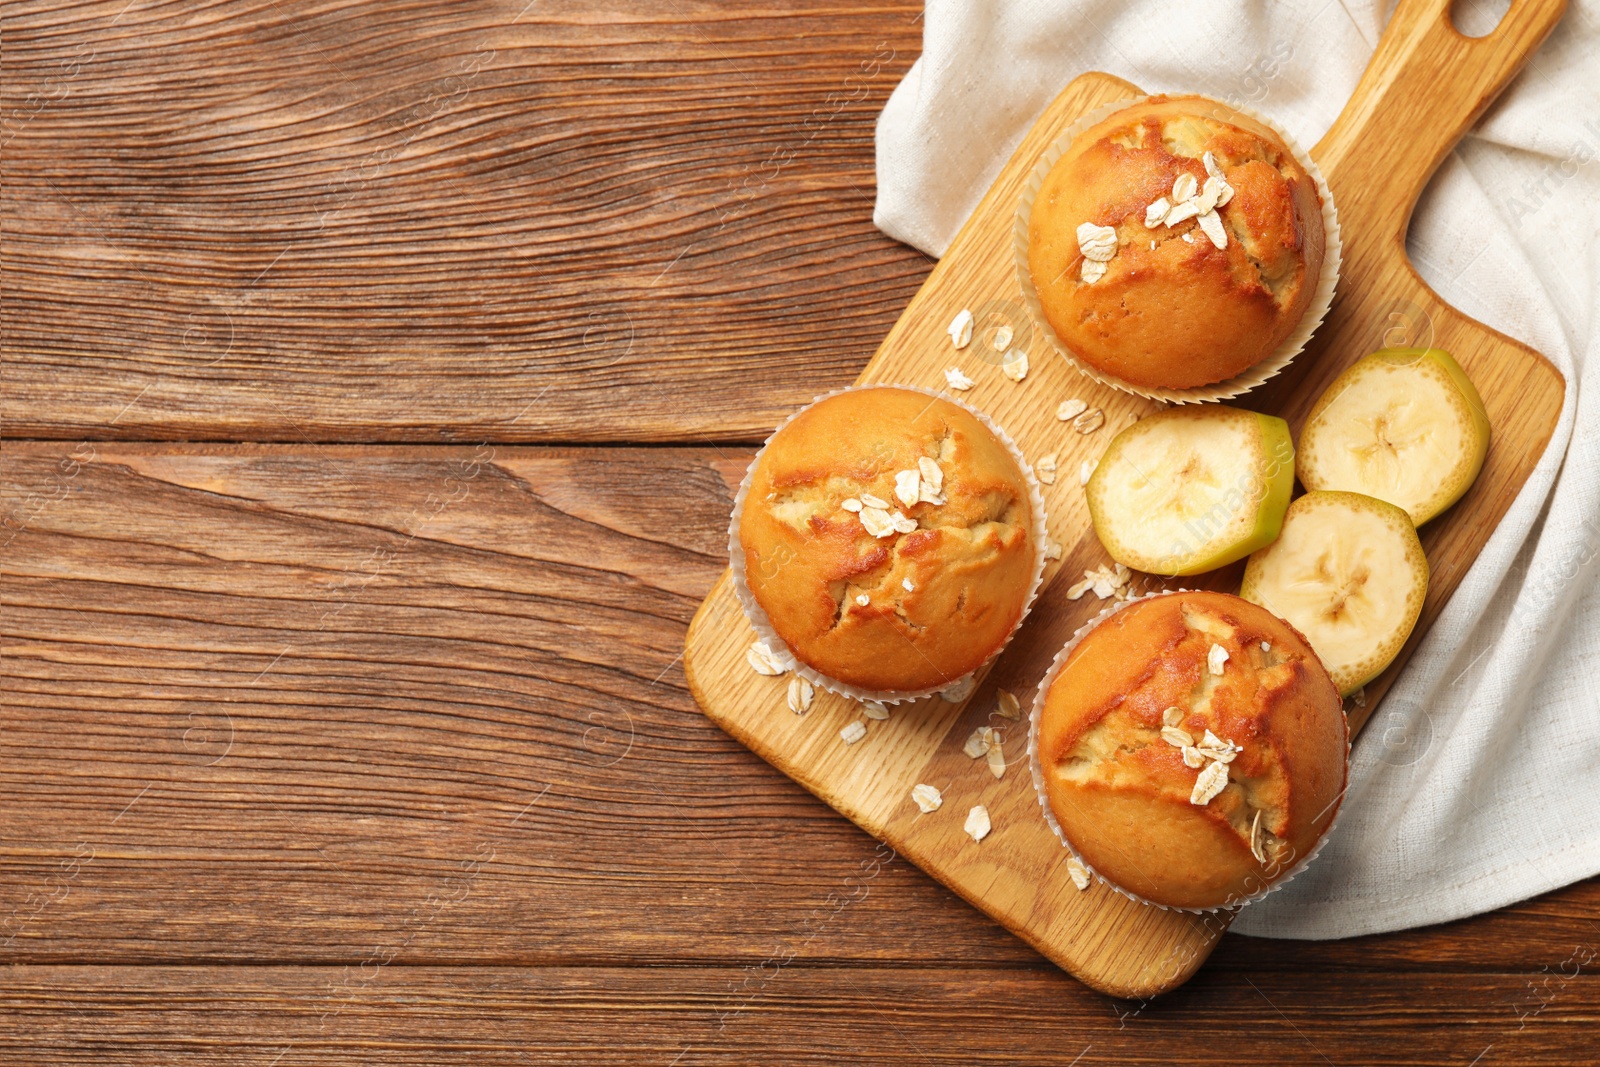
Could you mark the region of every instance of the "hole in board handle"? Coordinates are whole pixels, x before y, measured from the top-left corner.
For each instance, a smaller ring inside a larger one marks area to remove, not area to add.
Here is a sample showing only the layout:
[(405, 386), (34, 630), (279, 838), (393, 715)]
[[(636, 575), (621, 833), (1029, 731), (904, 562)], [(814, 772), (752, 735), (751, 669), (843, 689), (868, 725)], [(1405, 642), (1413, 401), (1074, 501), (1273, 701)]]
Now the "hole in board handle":
[(1450, 9), (1450, 19), (1456, 30), (1465, 36), (1475, 38), (1487, 37), (1499, 27), (1512, 4), (1512, 0), (1455, 0)]

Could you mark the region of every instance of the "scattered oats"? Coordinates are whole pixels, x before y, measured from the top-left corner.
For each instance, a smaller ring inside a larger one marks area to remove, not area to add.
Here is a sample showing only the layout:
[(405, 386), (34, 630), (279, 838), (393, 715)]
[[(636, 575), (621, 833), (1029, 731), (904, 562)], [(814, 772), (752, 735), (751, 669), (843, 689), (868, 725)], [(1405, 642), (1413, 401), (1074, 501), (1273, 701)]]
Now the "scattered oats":
[(919, 501), (937, 506), (941, 506), (947, 503), (946, 496), (939, 494), (930, 492), (924, 482), (921, 491)]
[(1079, 225), (1076, 232), (1080, 251), (1087, 261), (1107, 262), (1115, 256), (1118, 246), (1117, 232), (1114, 228), (1086, 222)]
[(918, 470), (903, 470), (895, 473), (895, 496), (907, 507), (913, 506), (918, 502), (920, 494), (920, 474)]
[(1094, 473), (1095, 465), (1092, 461), (1084, 460), (1080, 466), (1079, 478), (1080, 482), (1080, 486), (1086, 486)]
[(1118, 591), (1117, 587), (1108, 576), (1102, 575), (1093, 579), (1091, 587), (1097, 598), (1103, 600), (1113, 597)]
[(1182, 749), (1195, 747), (1192, 735), (1177, 726), (1164, 726), (1160, 733), (1162, 739), (1172, 746)]
[(992, 348), (996, 351), (1004, 352), (1009, 346), (1013, 337), (1013, 328), (1008, 324), (1002, 324), (995, 332), (991, 341)]
[(1253, 855), (1259, 862), (1264, 864), (1268, 862), (1268, 858), (1265, 852), (1265, 843), (1261, 836), (1260, 827), (1262, 811), (1257, 809), (1253, 818), (1250, 836), (1250, 847)]
[(1182, 750), (1182, 754), (1184, 762), (1187, 766), (1194, 769), (1198, 769), (1204, 765), (1205, 759), (1198, 749), (1193, 747), (1187, 747)]
[(1230, 657), (1227, 650), (1219, 644), (1214, 643), (1208, 653), (1207, 659), (1208, 669), (1212, 675), (1221, 676), (1224, 672), (1224, 666)]
[(892, 528), (896, 533), (906, 534), (914, 532), (919, 528), (916, 520), (904, 515), (901, 511), (895, 510), (891, 517)]
[(790, 710), (799, 715), (804, 715), (811, 708), (814, 698), (814, 689), (811, 683), (805, 679), (797, 676), (790, 679), (787, 692), (787, 704)]
[(890, 712), (886, 704), (873, 700), (864, 700), (859, 702), (862, 713), (866, 718), (877, 721), (888, 720)]
[(957, 367), (950, 367), (945, 372), (945, 376), (948, 386), (952, 389), (959, 391), (966, 391), (974, 385), (974, 381), (967, 376)]
[(1271, 647), (1270, 642), (1266, 641), (1262, 641), (1260, 644), (1261, 650), (1264, 652), (1271, 652)]
[(860, 721), (853, 721), (840, 730), (840, 737), (846, 745), (853, 745), (866, 736), (867, 730), (865, 724)]
[(1067, 594), (1068, 599), (1075, 601), (1081, 599), (1083, 595), (1091, 589), (1094, 584), (1094, 580), (1090, 578), (1086, 578), (1069, 587)]
[(861, 606), (868, 606), (870, 602), (870, 598), (868, 594), (863, 593), (858, 595), (854, 598), (856, 603)]
[(891, 506), (888, 502), (870, 493), (863, 493), (860, 499), (865, 506), (875, 508), (882, 510), (886, 510)]
[(950, 703), (959, 703), (971, 696), (976, 684), (975, 678), (969, 674), (939, 691), (939, 696), (944, 700)]
[(1080, 891), (1086, 890), (1090, 883), (1091, 877), (1089, 869), (1079, 860), (1075, 857), (1069, 857), (1066, 862), (1067, 871), (1075, 887)]
[(861, 500), (851, 497), (841, 501), (840, 507), (844, 510), (854, 513), (858, 513), (863, 509), (863, 504)]
[(1044, 484), (1052, 484), (1056, 482), (1058, 454), (1053, 452), (1039, 458), (1033, 467), (1040, 482)]
[(985, 756), (997, 734), (991, 726), (981, 726), (974, 729), (963, 745), (963, 753), (973, 760)]
[(772, 650), (764, 641), (758, 640), (751, 645), (746, 654), (747, 662), (756, 673), (766, 676), (779, 676), (786, 673), (786, 668), (781, 664)]
[(1074, 428), (1078, 433), (1086, 435), (1095, 432), (1105, 424), (1105, 415), (1101, 409), (1095, 408), (1083, 412), (1074, 419)]
[(1047, 540), (1044, 550), (1044, 557), (1047, 561), (1052, 560), (1060, 560), (1063, 555), (1063, 546), (1058, 542)]
[(1227, 247), (1227, 234), (1219, 216), (1214, 212), (1208, 212), (1199, 216), (1198, 221), (1199, 227), (1211, 241), (1216, 248), (1223, 249)]
[(1026, 377), (1029, 369), (1029, 359), (1026, 350), (1016, 349), (1008, 353), (1002, 362), (1001, 369), (1004, 376), (1013, 381), (1020, 382)]
[(1230, 742), (1219, 738), (1208, 728), (1197, 748), (1202, 756), (1224, 764), (1231, 763), (1241, 750)]
[(860, 514), (860, 520), (870, 535), (876, 538), (883, 538), (893, 533), (895, 529), (894, 524), (887, 511), (881, 508), (869, 506), (863, 508)]
[(918, 468), (922, 483), (925, 487), (935, 493), (941, 492), (943, 487), (943, 473), (937, 462), (932, 458), (924, 456), (918, 459)]
[(1364, 708), (1366, 705), (1365, 691), (1363, 686), (1349, 697), (1358, 708)]
[(1227, 765), (1220, 762), (1213, 762), (1206, 766), (1197, 777), (1190, 799), (1191, 804), (1204, 806), (1226, 787), (1228, 779)]
[(1187, 232), (1182, 235), (1181, 239), (1186, 243), (1193, 243), (1193, 232)]
[(967, 347), (971, 339), (973, 328), (973, 316), (970, 310), (963, 309), (955, 317), (950, 324), (947, 331), (955, 348), (960, 349)]
[(980, 842), (991, 832), (991, 822), (989, 814), (983, 805), (977, 805), (970, 810), (964, 825), (963, 829), (976, 842)]
[[(1198, 217), (1200, 213), (1199, 204), (1194, 200), (1176, 205), (1171, 210), (1166, 217), (1166, 225), (1170, 227), (1192, 218)], [(1189, 235), (1185, 235), (1185, 239), (1188, 239)]]
[(1057, 417), (1059, 421), (1071, 421), (1087, 410), (1088, 406), (1086, 402), (1076, 397), (1062, 402), (1057, 408)]
[(1086, 284), (1093, 284), (1097, 282), (1105, 275), (1107, 268), (1104, 262), (1086, 259), (1082, 263), (1080, 274), (1080, 280)]
[(1194, 198), (1199, 187), (1199, 183), (1193, 175), (1186, 172), (1178, 176), (1174, 183), (1172, 194), (1172, 199), (1175, 204), (1181, 205)]
[(1152, 250), (1156, 250), (1158, 245), (1158, 241), (1152, 240), (1150, 246)]
[(989, 748), (986, 755), (987, 766), (993, 776), (997, 779), (1002, 779), (1006, 768), (1006, 763), (1002, 746), (997, 739)]
[(1226, 185), (1222, 180), (1214, 176), (1209, 176), (1205, 181), (1200, 194), (1196, 200), (1200, 208), (1201, 216), (1212, 213), (1218, 204)]
[(902, 579), (902, 586), (905, 591), (912, 592), (915, 590), (914, 582), (908, 577)]
[(1022, 718), (1020, 703), (1014, 694), (1001, 688), (997, 693), (997, 713), (1007, 720), (1017, 721)]
[(1220, 186), (1220, 194), (1216, 202), (1217, 207), (1223, 206), (1231, 200), (1233, 193), (1232, 187), (1228, 184), (1224, 173), (1211, 152), (1206, 152), (1203, 157), (1203, 163), (1210, 179), (1217, 181)]
[[(1153, 229), (1162, 224), (1172, 206), (1171, 202), (1166, 197), (1162, 197), (1150, 204), (1146, 209), (1145, 222), (1146, 227)], [(1156, 242), (1152, 242), (1153, 249)]]
[(937, 810), (942, 804), (942, 795), (938, 789), (928, 784), (919, 783), (912, 788), (911, 796), (922, 813), (931, 813)]
[(1185, 715), (1184, 709), (1178, 706), (1171, 706), (1163, 711), (1163, 725), (1171, 727), (1176, 727), (1181, 725)]

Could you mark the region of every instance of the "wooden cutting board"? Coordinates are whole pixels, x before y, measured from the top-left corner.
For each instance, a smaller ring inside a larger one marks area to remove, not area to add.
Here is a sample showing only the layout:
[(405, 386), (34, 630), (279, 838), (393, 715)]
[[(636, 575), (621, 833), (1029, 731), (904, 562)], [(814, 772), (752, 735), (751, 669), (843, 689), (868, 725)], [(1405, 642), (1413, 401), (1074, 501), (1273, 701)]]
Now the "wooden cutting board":
[[(1080, 461), (1096, 459), (1115, 433), (1156, 406), (1084, 378), (1051, 352), (1017, 297), (1010, 233), (1019, 190), (1044, 148), (1079, 116), (1103, 104), (1141, 95), (1135, 85), (1092, 72), (1076, 79), (1048, 106), (860, 376), (860, 383), (906, 383), (943, 389), (945, 368), (959, 365), (977, 384), (961, 396), (1006, 427), (1030, 459), (1057, 452), (1060, 475), (1045, 491), (1051, 535), (1066, 548), (1024, 627), (965, 705), (933, 699), (897, 709), (855, 745), (843, 745), (838, 731), (861, 716), (854, 702), (819, 691), (813, 709), (802, 718), (785, 707), (786, 679), (758, 676), (744, 661), (754, 636), (724, 576), (691, 622), (684, 660), (690, 687), (705, 713), (737, 739), (1092, 987), (1121, 997), (1145, 996), (1177, 987), (1203, 963), (1232, 916), (1192, 916), (1136, 904), (1097, 883), (1079, 893), (1066, 875), (1063, 850), (1043, 821), (1026, 763), (1026, 725), (992, 718), (998, 688), (1008, 689), (1027, 707), (1053, 654), (1079, 626), (1104, 606), (1091, 594), (1074, 603), (1064, 591), (1086, 569), (1110, 562), (1091, 529), (1079, 477)], [(1416, 198), (1444, 155), (1518, 70), (1561, 16), (1563, 0), (1518, 0), (1493, 35), (1465, 38), (1450, 25), (1447, 0), (1402, 0), (1348, 106), (1312, 153), (1325, 174), (1340, 216), (1345, 259), (1335, 304), (1316, 337), (1285, 373), (1234, 404), (1284, 416), (1295, 431), (1323, 388), (1350, 363), (1382, 347), (1433, 346), (1451, 351), (1482, 392), (1495, 435), (1482, 474), (1464, 499), (1421, 531), (1433, 575), (1421, 622), (1398, 662), (1366, 689), (1365, 704), (1350, 706), (1352, 727), (1359, 731), (1508, 508), (1550, 439), (1563, 401), (1564, 381), (1545, 357), (1450, 308), (1420, 280), (1407, 258), (1403, 241)], [(987, 722), (1003, 727), (1009, 767), (1001, 780), (960, 750), (970, 731)], [(1012, 348), (1026, 343), (1033, 369), (1021, 384), (1005, 379), (987, 337), (1003, 322), (1015, 330)], [(1074, 396), (1105, 412), (1105, 427), (1083, 435), (1054, 417), (1059, 403)], [(973, 344), (958, 353), (947, 338), (947, 325), (965, 307), (979, 318)], [(990, 811), (994, 831), (979, 844), (962, 832), (967, 811), (981, 802)], [(939, 812), (921, 816), (909, 792), (920, 781), (937, 786), (945, 797)], [(1184, 583), (1236, 592), (1241, 564)], [(1139, 591), (1163, 588), (1161, 580), (1140, 575)]]

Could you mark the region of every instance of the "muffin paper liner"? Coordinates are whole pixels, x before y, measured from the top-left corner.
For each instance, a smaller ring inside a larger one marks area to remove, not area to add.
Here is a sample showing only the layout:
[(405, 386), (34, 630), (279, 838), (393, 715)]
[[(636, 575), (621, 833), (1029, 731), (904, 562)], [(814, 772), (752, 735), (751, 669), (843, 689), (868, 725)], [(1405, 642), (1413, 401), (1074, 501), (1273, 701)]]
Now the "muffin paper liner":
[[(1054, 658), (1039, 685), (1029, 717), (1028, 754), (1032, 780), (1046, 822), (1070, 855), (1085, 867), (1094, 878), (1128, 899), (1163, 910), (1194, 914), (1212, 914), (1233, 910), (1258, 901), (1285, 885), (1298, 875), (1315, 859), (1334, 832), (1343, 809), (1344, 790), (1341, 794), (1332, 820), (1309, 852), (1280, 876), (1255, 894), (1210, 908), (1185, 908), (1151, 901), (1128, 890), (1096, 871), (1074, 848), (1057, 820), (1049, 802), (1039, 748), (1040, 723), (1048, 693), (1069, 655), (1088, 634), (1118, 611), (1145, 600), (1198, 590), (1177, 589), (1159, 591), (1112, 604), (1079, 628)], [(1347, 722), (1346, 727), (1346, 768), (1344, 789), (1349, 785), (1349, 757), (1351, 741)]]
[[(729, 562), (734, 592), (759, 639), (766, 644), (779, 664), (817, 686), (855, 700), (895, 704), (927, 698), (971, 680), (1000, 654), (1023, 624), (1041, 588), (1048, 537), (1047, 519), (1041, 488), (1028, 461), (1010, 435), (984, 413), (946, 392), (908, 384), (877, 383), (849, 387), (820, 395), (785, 419), (769, 436), (748, 467), (735, 498), (729, 526)], [(1024, 475), (1033, 512), (1034, 567), (1030, 587), (1017, 622), (992, 655), (976, 669), (937, 687), (904, 691), (871, 691), (831, 678), (799, 661), (776, 631), (747, 584), (744, 555), (738, 536), (743, 505), (757, 465), (772, 439), (804, 411), (815, 404), (844, 393), (883, 388), (907, 390), (952, 403), (973, 415), (1002, 442)]]
[(1221, 101), (1217, 103), (1255, 119), (1276, 133), (1315, 183), (1321, 201), (1325, 238), (1325, 253), (1316, 289), (1300, 321), (1272, 354), (1229, 380), (1189, 389), (1150, 388), (1127, 382), (1108, 374), (1079, 359), (1055, 331), (1044, 314), (1028, 265), (1028, 227), (1034, 199), (1048, 173), (1077, 135), (1115, 113), (1151, 100), (1152, 96), (1126, 99), (1092, 110), (1071, 125), (1044, 151), (1024, 186), (1013, 222), (1013, 251), (1020, 294), (1040, 332), (1056, 352), (1087, 377), (1118, 390), (1174, 404), (1220, 401), (1240, 396), (1280, 373), (1304, 348), (1326, 316), (1334, 296), (1342, 258), (1342, 245), (1333, 197), (1317, 164), (1277, 122), (1251, 109)]

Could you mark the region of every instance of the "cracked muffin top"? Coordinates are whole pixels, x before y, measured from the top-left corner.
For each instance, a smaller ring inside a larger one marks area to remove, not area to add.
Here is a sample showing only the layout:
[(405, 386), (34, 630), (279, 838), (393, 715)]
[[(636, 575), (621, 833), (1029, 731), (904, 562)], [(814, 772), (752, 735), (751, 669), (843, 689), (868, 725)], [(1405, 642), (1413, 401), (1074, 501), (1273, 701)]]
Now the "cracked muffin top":
[(1027, 479), (1009, 450), (977, 417), (958, 405), (913, 390), (871, 386), (816, 401), (774, 435), (756, 461), (736, 532), (749, 590), (795, 658), (825, 676), (867, 690), (905, 692), (943, 687), (974, 671), (999, 650), (1021, 618), (1033, 584), (1038, 547)]
[(1334, 819), (1346, 782), (1348, 732), (1339, 692), (1309, 644), (1292, 626), (1258, 606), (1226, 593), (1182, 592), (1137, 601), (1104, 620), (1073, 649), (1047, 692), (1038, 727), (1038, 753), (1049, 807), (1074, 849), (1097, 873), (1141, 898), (1172, 907), (1207, 909), (1235, 904), (1266, 888), (1308, 856)]
[(1046, 176), (1031, 207), (1028, 252), (1030, 274), (1045, 317), (1061, 341), (1086, 364), (1123, 381), (1148, 388), (1192, 388), (1228, 380), (1271, 355), (1299, 323), (1315, 293), (1323, 263), (1325, 237), (1318, 187), (1273, 130), (1247, 115), (1201, 96), (1157, 97), (1117, 112), (1077, 136)]

